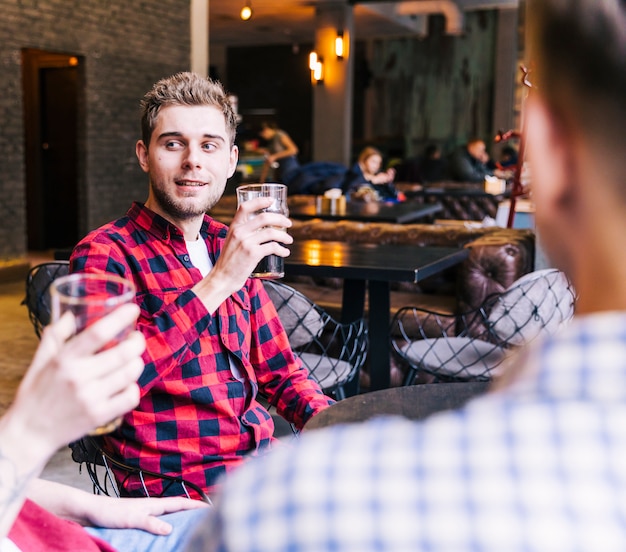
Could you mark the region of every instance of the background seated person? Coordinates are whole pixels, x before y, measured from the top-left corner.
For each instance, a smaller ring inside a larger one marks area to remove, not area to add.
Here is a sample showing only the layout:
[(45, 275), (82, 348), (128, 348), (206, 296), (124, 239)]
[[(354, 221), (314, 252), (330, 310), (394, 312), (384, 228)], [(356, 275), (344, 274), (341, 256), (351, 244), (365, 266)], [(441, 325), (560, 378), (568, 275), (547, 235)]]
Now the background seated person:
[[(140, 310), (134, 305), (125, 305), (77, 335), (73, 317), (69, 313), (46, 328), (36, 354), (17, 391), (14, 401), (0, 421), (0, 550), (8, 551), (78, 550), (82, 551), (141, 550), (161, 551), (178, 550), (206, 504), (180, 497), (123, 499), (91, 494), (76, 488), (37, 478), (50, 458), (60, 448), (133, 408), (140, 398), (136, 381), (143, 369), (142, 353), (146, 343), (139, 332), (132, 332), (109, 350), (98, 352), (135, 322)], [(194, 510), (180, 512), (160, 518), (155, 517), (180, 510)]]
[(486, 176), (492, 176), (494, 171), (488, 167), (489, 156), (486, 150), (486, 146), (484, 141), (478, 138), (472, 138), (467, 144), (456, 149), (451, 155), (449, 159), (448, 166), (449, 178), (456, 181), (462, 182), (483, 183)]
[(380, 151), (373, 147), (368, 146), (363, 149), (360, 154), (357, 161), (348, 172), (345, 177), (343, 185), (343, 191), (351, 196), (359, 195), (362, 188), (374, 190), (377, 194), (378, 198), (383, 201), (396, 201), (405, 199), (399, 195), (393, 184), (396, 172), (393, 168), (381, 172), (382, 160), (382, 155)]
[(502, 170), (514, 170), (518, 162), (518, 151), (512, 146), (508, 145), (502, 148), (499, 161), (495, 163), (496, 168)]
[(274, 122), (263, 121), (258, 135), (265, 141), (267, 151), (259, 180), (261, 183), (265, 182), (272, 169), (274, 170), (274, 181), (287, 184), (292, 174), (296, 172), (300, 166), (297, 156), (299, 149), (288, 134), (284, 131), (278, 128)]
[(277, 128), (276, 124), (269, 122), (263, 122), (259, 133), (260, 137), (267, 142), (268, 153), (265, 159), (260, 178), (260, 182), (265, 182), (272, 169), (274, 170), (274, 181), (287, 185), (289, 194), (321, 194), (328, 189), (341, 187), (347, 169), (343, 164), (328, 162), (313, 162), (300, 165), (297, 158), (298, 148), (286, 132)]

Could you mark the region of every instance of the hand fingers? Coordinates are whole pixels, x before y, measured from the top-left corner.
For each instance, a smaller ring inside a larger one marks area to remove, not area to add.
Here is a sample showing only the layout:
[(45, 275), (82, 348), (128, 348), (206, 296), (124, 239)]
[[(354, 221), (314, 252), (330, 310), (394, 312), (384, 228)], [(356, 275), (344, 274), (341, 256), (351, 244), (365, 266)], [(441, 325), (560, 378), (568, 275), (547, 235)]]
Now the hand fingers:
[(170, 534), (173, 529), (171, 525), (165, 521), (153, 516), (148, 516), (146, 519), (146, 525), (145, 530), (154, 534), (161, 535), (166, 535)]
[(75, 332), (75, 319), (71, 312), (66, 312), (59, 320), (46, 327), (42, 335), (40, 344), (35, 353), (31, 366), (30, 373), (35, 373), (40, 370), (42, 366), (45, 366), (47, 361), (55, 355), (61, 349), (63, 345)]
[(143, 363), (140, 358), (145, 349), (146, 345), (144, 336), (138, 331), (133, 331), (121, 341), (113, 346), (91, 357), (87, 357), (84, 362), (90, 366), (90, 376), (95, 379), (103, 377), (117, 370), (128, 373), (127, 365), (131, 362), (136, 361), (140, 361), (141, 369), (133, 381), (137, 379), (143, 369)]
[(291, 244), (294, 241), (292, 236), (282, 229), (274, 226), (267, 226), (259, 229), (249, 238), (256, 243), (262, 244), (270, 241), (274, 241), (287, 244)]
[(147, 507), (146, 511), (153, 515), (161, 515), (175, 512), (183, 510), (200, 509), (210, 506), (208, 504), (202, 501), (183, 497), (165, 497), (156, 499), (150, 498), (145, 499)]
[(204, 508), (210, 505), (198, 500), (193, 500), (181, 497), (166, 497), (156, 499), (152, 498), (140, 499), (131, 499), (134, 501), (143, 501), (142, 508), (146, 509), (142, 515), (132, 522), (130, 526), (142, 529), (157, 535), (166, 535), (170, 533), (172, 529), (171, 525), (165, 521), (156, 517), (161, 515), (179, 511)]
[(240, 212), (243, 216), (243, 220), (246, 221), (251, 216), (249, 215), (259, 214), (259, 211), (266, 209), (272, 205), (274, 201), (274, 199), (270, 197), (260, 197), (252, 199), (239, 204), (235, 217)]
[(123, 416), (138, 405), (140, 398), (140, 390), (136, 383), (129, 384), (121, 391), (115, 395), (109, 398), (105, 402), (103, 410), (98, 414), (99, 420), (96, 421), (96, 426), (102, 425), (107, 423), (119, 416)]
[(87, 385), (90, 380), (98, 388), (98, 392), (101, 396), (108, 397), (112, 396), (124, 389), (130, 385), (136, 383), (143, 371), (144, 367), (144, 363), (141, 357), (137, 355), (115, 365), (110, 365), (105, 362), (96, 361), (88, 363), (83, 363), (84, 368), (81, 376)]
[(107, 423), (119, 416), (123, 415), (136, 407), (140, 399), (140, 391), (136, 382), (143, 369), (143, 361), (138, 357), (117, 369), (111, 370), (97, 378), (90, 363), (81, 363), (81, 374), (74, 374), (74, 384), (70, 386), (72, 399), (79, 405), (87, 422), (87, 430)]
[(134, 325), (139, 314), (139, 307), (134, 304), (124, 304), (99, 320), (86, 328), (74, 337), (70, 342), (71, 350), (77, 354), (92, 353), (101, 349), (112, 341), (129, 327)]

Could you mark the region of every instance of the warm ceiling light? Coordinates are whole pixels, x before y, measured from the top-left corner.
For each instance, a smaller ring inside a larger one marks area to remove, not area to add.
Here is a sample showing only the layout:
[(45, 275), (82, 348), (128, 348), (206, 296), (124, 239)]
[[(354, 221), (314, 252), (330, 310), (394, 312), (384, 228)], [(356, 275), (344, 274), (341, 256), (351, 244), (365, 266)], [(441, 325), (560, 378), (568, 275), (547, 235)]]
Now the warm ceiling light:
[(343, 59), (344, 55), (344, 36), (343, 31), (338, 31), (335, 40), (335, 53), (337, 58), (339, 59)]
[(309, 55), (309, 68), (312, 72), (315, 68), (317, 63), (318, 57), (316, 52), (312, 51)]
[(312, 75), (313, 81), (317, 84), (323, 84), (324, 78), (324, 66), (322, 57), (318, 57), (314, 68), (312, 71)]
[(252, 9), (249, 1), (247, 1), (241, 10), (240, 14), (240, 18), (245, 21), (249, 20), (252, 16)]

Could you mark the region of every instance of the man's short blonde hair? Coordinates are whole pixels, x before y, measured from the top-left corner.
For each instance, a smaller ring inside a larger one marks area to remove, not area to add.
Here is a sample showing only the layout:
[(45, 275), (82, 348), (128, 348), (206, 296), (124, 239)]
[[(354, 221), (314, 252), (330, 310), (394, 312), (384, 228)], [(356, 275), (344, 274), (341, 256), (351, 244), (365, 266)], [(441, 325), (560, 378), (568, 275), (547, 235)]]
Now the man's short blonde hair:
[(159, 80), (141, 100), (141, 122), (142, 140), (148, 148), (161, 108), (168, 106), (208, 106), (215, 107), (223, 113), (231, 147), (234, 145), (237, 123), (236, 115), (229, 97), (221, 83), (192, 72), (180, 72), (169, 77)]

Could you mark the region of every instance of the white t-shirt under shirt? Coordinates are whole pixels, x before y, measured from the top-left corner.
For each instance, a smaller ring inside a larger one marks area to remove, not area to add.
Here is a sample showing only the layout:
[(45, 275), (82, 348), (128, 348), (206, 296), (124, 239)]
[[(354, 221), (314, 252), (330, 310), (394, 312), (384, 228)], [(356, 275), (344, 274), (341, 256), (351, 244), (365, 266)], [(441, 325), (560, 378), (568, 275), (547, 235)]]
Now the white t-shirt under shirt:
[[(213, 266), (209, 254), (206, 244), (203, 239), (197, 239), (194, 241), (185, 241), (191, 262), (199, 270), (204, 278), (211, 270)], [(243, 382), (246, 387), (247, 392), (248, 390), (247, 381), (236, 362), (235, 363), (231, 355), (229, 355), (229, 363), (232, 374), (238, 381)]]
[(186, 245), (192, 264), (199, 269), (203, 277), (207, 275), (212, 268), (212, 263), (210, 259), (208, 250), (204, 241), (205, 240), (197, 239), (193, 241), (185, 241)]

